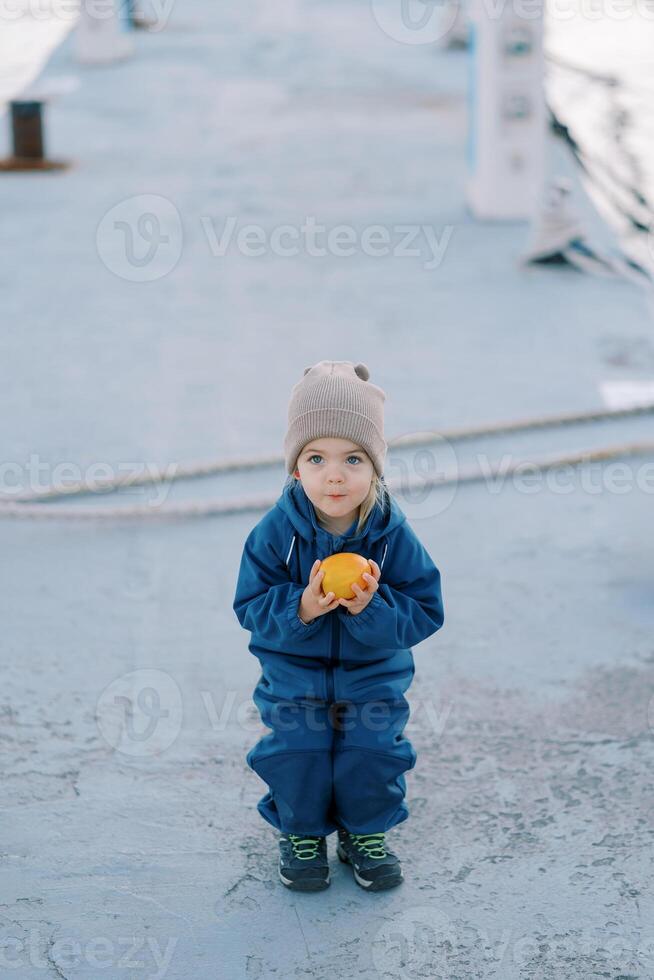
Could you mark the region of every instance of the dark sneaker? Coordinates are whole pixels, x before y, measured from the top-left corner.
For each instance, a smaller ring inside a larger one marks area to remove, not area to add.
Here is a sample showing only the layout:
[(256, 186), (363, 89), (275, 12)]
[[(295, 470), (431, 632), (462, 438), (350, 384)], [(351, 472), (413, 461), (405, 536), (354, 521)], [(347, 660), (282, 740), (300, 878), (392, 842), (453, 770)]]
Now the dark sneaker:
[(300, 891), (315, 891), (327, 888), (330, 883), (326, 837), (282, 833), (279, 838), (280, 857), (279, 864), (279, 878), (286, 887)]
[(337, 855), (342, 862), (351, 864), (356, 882), (369, 891), (376, 891), (391, 888), (401, 883), (403, 878), (400, 862), (397, 856), (388, 849), (384, 839), (385, 833), (351, 834), (343, 829), (338, 829)]

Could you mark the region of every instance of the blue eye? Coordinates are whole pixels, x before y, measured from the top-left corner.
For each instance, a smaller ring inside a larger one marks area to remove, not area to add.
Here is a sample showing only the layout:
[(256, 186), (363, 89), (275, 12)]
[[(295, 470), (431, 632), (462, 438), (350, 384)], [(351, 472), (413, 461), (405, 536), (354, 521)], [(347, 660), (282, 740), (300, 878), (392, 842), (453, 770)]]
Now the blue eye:
[[(322, 456), (319, 454), (312, 454), (308, 459), (309, 463), (314, 459), (319, 458), (317, 459), (322, 459)], [(354, 455), (350, 455), (347, 459), (349, 460), (354, 459), (359, 463), (362, 461), (360, 457)]]

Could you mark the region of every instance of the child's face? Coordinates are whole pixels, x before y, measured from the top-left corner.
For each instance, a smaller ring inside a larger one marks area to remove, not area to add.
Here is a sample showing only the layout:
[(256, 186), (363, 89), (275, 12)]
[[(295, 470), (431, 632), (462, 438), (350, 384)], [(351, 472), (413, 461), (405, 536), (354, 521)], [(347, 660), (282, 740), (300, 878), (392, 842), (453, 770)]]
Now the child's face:
[(307, 495), (322, 518), (340, 525), (354, 520), (358, 508), (368, 494), (374, 473), (372, 461), (364, 451), (350, 440), (329, 437), (311, 440), (301, 451), (296, 465), (295, 476), (299, 478)]

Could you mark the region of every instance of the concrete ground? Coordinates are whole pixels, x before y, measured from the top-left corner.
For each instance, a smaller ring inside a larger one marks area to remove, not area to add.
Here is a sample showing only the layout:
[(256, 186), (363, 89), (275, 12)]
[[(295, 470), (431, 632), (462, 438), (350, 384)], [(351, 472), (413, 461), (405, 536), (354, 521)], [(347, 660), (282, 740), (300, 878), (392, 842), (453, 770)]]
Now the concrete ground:
[[(410, 819), (387, 835), (405, 870), (405, 884), (387, 894), (364, 894), (331, 850), (333, 884), (317, 896), (288, 893), (276, 879), (277, 837), (255, 808), (266, 787), (245, 764), (245, 753), (263, 732), (250, 695), (260, 673), (231, 607), (242, 544), (258, 514), (195, 520), (0, 521), (3, 684), (0, 705), (3, 780), (0, 960), (7, 977), (122, 978), (422, 977), (575, 980), (654, 977), (652, 866), (654, 603), (651, 516), (654, 458), (643, 456), (559, 471), (559, 479), (485, 481), (397, 497), (442, 573), (446, 620), (443, 630), (416, 648), (408, 735), (419, 757), (407, 780)], [(324, 358), (363, 360), (387, 393), (387, 436), (601, 408), (603, 384), (654, 377), (651, 308), (636, 286), (559, 269), (520, 268), (525, 225), (478, 225), (464, 207), (466, 56), (398, 43), (381, 30), (368, 3), (297, 0), (275, 22), (262, 4), (187, 3), (174, 8), (165, 31), (138, 34), (135, 58), (104, 69), (75, 67), (68, 38), (47, 70), (81, 75), (81, 87), (48, 110), (50, 153), (75, 163), (62, 175), (7, 175), (0, 183), (0, 205), (10, 245), (0, 274), (6, 325), (0, 336), (0, 442), (13, 482), (27, 484), (27, 462), (36, 457), (44, 484), (60, 476), (56, 465), (122, 467), (281, 452), (288, 395), (306, 366)], [(436, 267), (423, 231), (418, 255), (249, 255), (232, 245), (221, 257), (210, 246), (229, 218), (268, 230), (313, 219), (326, 226), (430, 226), (446, 245)], [(651, 439), (651, 415), (486, 439), (389, 456), (388, 474), (542, 456)], [(167, 501), (281, 489), (284, 471), (272, 469), (174, 487)], [(151, 488), (91, 500), (89, 506), (152, 501)]]

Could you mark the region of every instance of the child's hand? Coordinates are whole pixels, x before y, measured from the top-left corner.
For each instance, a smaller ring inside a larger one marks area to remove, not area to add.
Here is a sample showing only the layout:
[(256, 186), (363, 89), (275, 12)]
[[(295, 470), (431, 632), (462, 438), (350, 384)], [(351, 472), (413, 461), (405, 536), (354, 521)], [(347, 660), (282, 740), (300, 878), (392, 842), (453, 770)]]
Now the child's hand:
[(364, 572), (363, 577), (367, 582), (367, 586), (365, 590), (361, 589), (356, 583), (352, 583), (352, 588), (355, 593), (355, 597), (351, 599), (342, 598), (338, 600), (338, 604), (342, 605), (348, 609), (349, 613), (355, 615), (361, 612), (369, 604), (378, 588), (378, 584), (381, 574), (381, 570), (374, 560), (367, 558), (372, 570), (372, 575)]
[(321, 583), (324, 576), (324, 571), (319, 569), (322, 560), (317, 559), (314, 563), (310, 572), (310, 580), (302, 595), (298, 610), (298, 614), (301, 620), (307, 625), (315, 618), (333, 610), (339, 605), (332, 591), (325, 596), (322, 592)]

